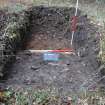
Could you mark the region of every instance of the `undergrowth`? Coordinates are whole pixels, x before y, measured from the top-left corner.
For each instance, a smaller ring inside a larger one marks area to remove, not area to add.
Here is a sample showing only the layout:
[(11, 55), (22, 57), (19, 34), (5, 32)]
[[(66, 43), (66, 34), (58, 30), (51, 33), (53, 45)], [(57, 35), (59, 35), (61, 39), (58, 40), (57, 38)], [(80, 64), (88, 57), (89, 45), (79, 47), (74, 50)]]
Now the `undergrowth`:
[(81, 92), (75, 94), (73, 93), (68, 93), (66, 96), (66, 94), (61, 97), (59, 94), (60, 94), (57, 90), (45, 89), (46, 90), (42, 89), (43, 90), (39, 89), (37, 90), (30, 88), (24, 88), (26, 89), (21, 88), (15, 89), (15, 90), (11, 88), (12, 89), (10, 89), (3, 91), (0, 92), (0, 100), (1, 104), (6, 105), (69, 105), (71, 103), (73, 105), (78, 105), (76, 104), (83, 105), (104, 105), (105, 103), (105, 92), (103, 91), (101, 92), (97, 91)]
[(27, 7), (27, 6), (23, 4), (19, 3), (15, 3), (17, 4), (11, 4), (3, 8), (9, 11), (7, 12), (9, 13), (18, 13), (23, 11), (28, 8)]
[(99, 57), (100, 57), (103, 64), (105, 64), (105, 36), (103, 35), (100, 41), (100, 48)]

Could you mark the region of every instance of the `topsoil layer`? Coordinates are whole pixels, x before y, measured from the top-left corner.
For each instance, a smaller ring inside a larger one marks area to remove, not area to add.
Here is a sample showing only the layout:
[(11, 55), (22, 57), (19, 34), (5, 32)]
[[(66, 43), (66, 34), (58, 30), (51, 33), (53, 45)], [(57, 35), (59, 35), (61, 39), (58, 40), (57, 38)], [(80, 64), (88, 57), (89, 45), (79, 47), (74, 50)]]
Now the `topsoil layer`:
[[(89, 89), (96, 89), (99, 84), (98, 83), (99, 75), (97, 75), (98, 69), (100, 65), (99, 64), (97, 57), (99, 50), (99, 41), (97, 37), (98, 35), (98, 28), (91, 24), (89, 18), (88, 20), (87, 15), (81, 16), (81, 12), (79, 10), (78, 13), (78, 18), (77, 29), (75, 33), (74, 39), (74, 43), (73, 43), (76, 54), (77, 55), (64, 55), (60, 54), (60, 56), (59, 61), (55, 62), (51, 62), (45, 61), (43, 59), (43, 54), (35, 54), (27, 53), (27, 54), (22, 51), (18, 52), (16, 56), (16, 62), (9, 68), (8, 68), (11, 72), (8, 77), (4, 85), (8, 85), (12, 86), (17, 85), (24, 86), (31, 85), (37, 88), (56, 87), (54, 88), (60, 89), (61, 92), (78, 91), (82, 89), (82, 88)], [(71, 19), (74, 14), (75, 9), (73, 8), (57, 8), (37, 7), (33, 7), (28, 11), (30, 15), (30, 28), (31, 26), (30, 38), (24, 43), (25, 49), (43, 50), (44, 49), (60, 49), (71, 48), (70, 44), (71, 34), (71, 33), (70, 27), (71, 21), (68, 20)]]

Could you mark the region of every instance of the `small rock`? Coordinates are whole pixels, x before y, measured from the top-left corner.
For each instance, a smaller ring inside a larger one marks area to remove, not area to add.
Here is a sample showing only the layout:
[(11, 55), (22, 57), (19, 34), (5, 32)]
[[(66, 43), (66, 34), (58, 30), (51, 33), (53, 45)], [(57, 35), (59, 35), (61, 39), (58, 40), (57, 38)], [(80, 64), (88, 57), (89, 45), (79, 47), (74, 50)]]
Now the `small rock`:
[(79, 49), (79, 51), (77, 53), (78, 56), (81, 57), (85, 57), (87, 54), (87, 52), (85, 48), (83, 48)]
[(31, 66), (31, 69), (34, 70), (38, 70), (40, 67)]
[(66, 62), (65, 60), (65, 64), (68, 66), (72, 64), (71, 63), (68, 59)]
[(36, 102), (33, 102), (33, 105), (36, 105)]
[(68, 67), (70, 64), (71, 63), (67, 63)]
[(63, 103), (67, 103), (68, 102), (68, 98), (66, 97), (62, 97), (62, 101)]
[(23, 83), (27, 85), (31, 85), (30, 81), (24, 81)]
[(21, 60), (21, 57), (16, 56), (16, 60), (19, 61)]
[(73, 99), (70, 97), (68, 97), (68, 101), (71, 101)]
[(38, 63), (41, 65), (47, 65), (48, 63), (49, 62), (42, 61)]
[(29, 51), (25, 51), (25, 53), (24, 51), (25, 55), (31, 56), (33, 54)]
[(95, 48), (94, 51), (95, 53), (99, 53), (100, 49), (99, 48)]
[(59, 64), (57, 63), (53, 63), (52, 62), (48, 63), (49, 65), (54, 66), (59, 66)]
[(31, 83), (31, 79), (29, 78), (26, 79), (22, 82), (27, 85), (30, 85)]
[(85, 68), (87, 65), (85, 62), (81, 62), (81, 63)]
[(31, 84), (36, 83), (36, 81), (35, 80), (31, 80)]

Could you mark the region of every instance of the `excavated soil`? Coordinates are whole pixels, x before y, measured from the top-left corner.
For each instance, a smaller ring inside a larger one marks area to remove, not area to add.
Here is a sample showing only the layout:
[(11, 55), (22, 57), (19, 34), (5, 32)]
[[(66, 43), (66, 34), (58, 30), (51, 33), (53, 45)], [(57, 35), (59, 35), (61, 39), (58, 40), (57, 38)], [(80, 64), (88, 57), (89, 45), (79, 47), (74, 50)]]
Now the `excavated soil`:
[[(55, 87), (56, 89), (60, 89), (61, 92), (67, 93), (71, 91), (79, 91), (84, 88), (85, 89), (92, 89), (92, 90), (96, 89), (99, 84), (99, 75), (97, 75), (98, 69), (100, 65), (98, 60), (97, 57), (99, 50), (99, 40), (97, 39), (98, 31), (98, 27), (91, 24), (89, 19), (88, 19), (86, 14), (82, 16), (80, 11), (79, 9), (78, 16), (77, 30), (75, 33), (74, 39), (74, 43), (73, 43), (76, 54), (77, 55), (64, 55), (60, 54), (60, 56), (59, 61), (54, 62), (44, 61), (43, 58), (43, 54), (33, 54), (29, 52), (28, 53), (24, 53), (24, 51), (19, 51), (16, 56), (16, 60), (13, 65), (9, 68), (8, 68), (11, 72), (5, 82), (5, 85), (12, 86), (18, 85), (21, 86), (33, 86), (37, 88)], [(70, 26), (71, 22), (69, 22), (69, 18), (70, 20), (74, 14), (74, 8), (57, 8), (37, 7), (33, 7), (28, 11), (30, 14), (30, 28), (31, 26), (30, 38), (26, 40), (24, 44), (25, 48), (23, 49), (30, 50), (28, 49), (35, 50), (41, 50), (46, 49), (44, 50), (53, 49), (60, 49), (71, 48), (70, 44), (71, 34)]]

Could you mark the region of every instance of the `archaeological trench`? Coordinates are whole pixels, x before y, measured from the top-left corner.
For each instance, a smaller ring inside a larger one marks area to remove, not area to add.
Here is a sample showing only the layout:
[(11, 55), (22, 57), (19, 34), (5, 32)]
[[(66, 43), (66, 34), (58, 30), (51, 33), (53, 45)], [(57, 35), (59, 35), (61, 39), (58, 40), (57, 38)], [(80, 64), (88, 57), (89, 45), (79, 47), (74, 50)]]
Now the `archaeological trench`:
[(70, 20), (74, 14), (75, 8), (69, 8), (47, 7), (39, 6), (37, 7), (32, 7), (22, 12), (18, 13), (14, 13), (10, 14), (5, 10), (0, 10), (0, 76), (1, 78), (0, 87), (5, 86), (13, 86), (17, 85), (22, 86), (33, 86), (37, 88), (55, 87), (56, 88), (63, 92), (78, 91), (82, 88), (93, 90), (100, 86), (100, 87), (104, 87), (104, 78), (101, 79), (102, 76), (104, 76), (104, 67), (100, 65), (102, 64), (98, 57), (99, 50), (99, 38), (97, 37), (98, 33), (98, 27), (91, 23), (90, 24), (90, 20), (86, 14), (82, 14), (82, 12), (78, 9), (78, 18), (77, 29), (74, 36), (74, 43), (73, 43), (76, 55), (66, 55), (60, 54), (59, 61), (54, 62), (44, 61), (42, 54), (38, 53), (32, 53), (28, 50), (33, 50), (62, 49), (71, 48), (70, 44), (71, 34), (69, 18)]

